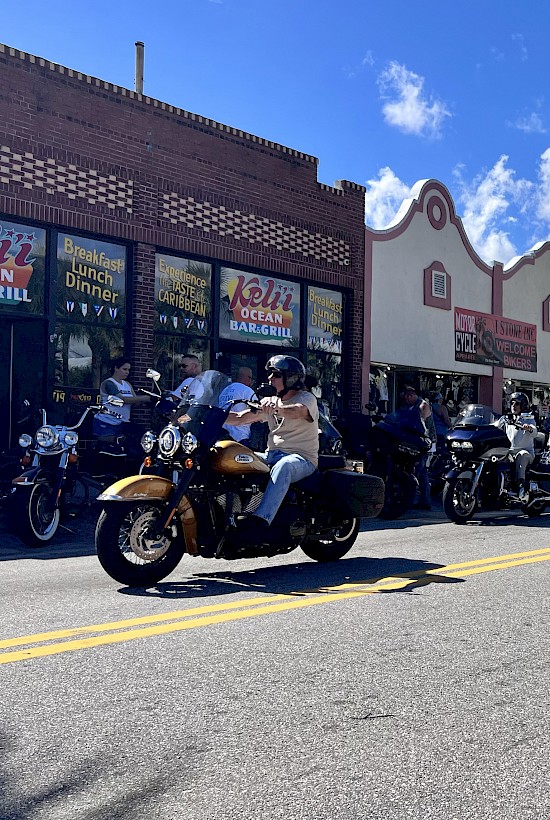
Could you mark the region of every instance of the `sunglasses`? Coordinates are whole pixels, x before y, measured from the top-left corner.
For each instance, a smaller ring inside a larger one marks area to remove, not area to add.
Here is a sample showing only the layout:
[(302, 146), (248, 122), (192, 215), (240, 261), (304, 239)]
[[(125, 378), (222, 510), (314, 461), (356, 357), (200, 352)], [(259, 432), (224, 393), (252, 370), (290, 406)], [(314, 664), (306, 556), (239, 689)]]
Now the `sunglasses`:
[(271, 368), (266, 370), (267, 374), (268, 377), (281, 378), (282, 378), (283, 374), (282, 371), (275, 369)]

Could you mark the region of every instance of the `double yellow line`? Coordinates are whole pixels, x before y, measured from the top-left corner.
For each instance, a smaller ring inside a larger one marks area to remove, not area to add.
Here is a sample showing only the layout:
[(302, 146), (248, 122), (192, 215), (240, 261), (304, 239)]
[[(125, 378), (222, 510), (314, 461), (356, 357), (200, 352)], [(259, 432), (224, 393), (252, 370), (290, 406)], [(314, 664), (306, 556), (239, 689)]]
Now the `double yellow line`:
[(335, 586), (239, 600), (225, 603), (196, 607), (149, 616), (53, 631), (0, 640), (0, 665), (100, 646), (114, 644), (275, 613), (355, 598), (379, 592), (411, 589), (433, 583), (443, 583), (477, 574), (550, 560), (550, 548), (498, 556), (453, 564), (435, 569), (417, 571)]

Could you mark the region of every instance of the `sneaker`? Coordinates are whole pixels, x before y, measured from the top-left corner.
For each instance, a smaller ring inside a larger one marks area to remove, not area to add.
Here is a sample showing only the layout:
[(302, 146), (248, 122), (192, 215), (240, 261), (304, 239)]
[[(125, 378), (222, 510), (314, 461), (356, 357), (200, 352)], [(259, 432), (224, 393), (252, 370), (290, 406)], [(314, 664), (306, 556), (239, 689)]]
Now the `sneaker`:
[(521, 486), (519, 490), (518, 497), (519, 501), (522, 502), (527, 501), (529, 496), (525, 486)]

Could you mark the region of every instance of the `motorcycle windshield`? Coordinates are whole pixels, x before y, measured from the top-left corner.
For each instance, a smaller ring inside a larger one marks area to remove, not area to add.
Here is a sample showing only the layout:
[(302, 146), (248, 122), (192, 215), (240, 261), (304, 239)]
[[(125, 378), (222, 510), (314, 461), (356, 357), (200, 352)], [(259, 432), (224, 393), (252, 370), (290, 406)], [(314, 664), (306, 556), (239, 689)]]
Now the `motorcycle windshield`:
[(484, 405), (474, 404), (470, 404), (461, 411), (453, 428), (473, 426), (478, 427), (492, 425), (499, 419), (490, 407)]
[(219, 403), (219, 397), (221, 393), (230, 382), (229, 377), (217, 370), (208, 370), (201, 373), (188, 384), (182, 393), (182, 398), (180, 406), (197, 403), (216, 407)]
[(212, 446), (220, 436), (223, 424), (228, 412), (218, 407), (197, 403), (186, 406), (183, 410), (182, 414), (178, 419), (178, 425), (182, 434), (189, 433), (193, 434), (202, 445), (208, 448)]

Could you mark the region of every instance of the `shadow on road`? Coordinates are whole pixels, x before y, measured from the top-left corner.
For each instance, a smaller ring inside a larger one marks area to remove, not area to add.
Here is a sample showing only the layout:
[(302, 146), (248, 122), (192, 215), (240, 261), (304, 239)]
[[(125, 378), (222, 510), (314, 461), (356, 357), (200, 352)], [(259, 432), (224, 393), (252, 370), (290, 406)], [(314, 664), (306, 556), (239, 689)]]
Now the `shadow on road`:
[(358, 585), (374, 585), (384, 579), (393, 578), (410, 579), (410, 583), (398, 589), (378, 590), (385, 592), (408, 592), (433, 583), (461, 583), (462, 579), (427, 573), (444, 565), (398, 557), (378, 558), (345, 558), (330, 564), (304, 563), (260, 568), (234, 572), (228, 571), (194, 574), (184, 581), (167, 581), (148, 588), (120, 588), (119, 593), (127, 595), (173, 599), (221, 596), (246, 591), (261, 594), (282, 594), (299, 597), (312, 592), (324, 592), (332, 594), (342, 591), (337, 588)]

